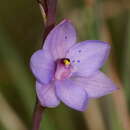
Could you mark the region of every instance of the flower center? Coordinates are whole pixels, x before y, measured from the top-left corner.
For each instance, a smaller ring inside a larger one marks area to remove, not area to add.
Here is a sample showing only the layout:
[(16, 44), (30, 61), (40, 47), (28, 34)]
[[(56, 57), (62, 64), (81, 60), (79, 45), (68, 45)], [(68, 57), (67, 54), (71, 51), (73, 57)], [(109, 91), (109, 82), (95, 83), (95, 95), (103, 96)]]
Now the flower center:
[(58, 80), (62, 80), (70, 77), (72, 70), (71, 72), (72, 68), (71, 63), (69, 59), (68, 58), (64, 58), (59, 60), (58, 59), (55, 73), (55, 79)]
[(61, 63), (65, 65), (66, 66), (70, 65), (70, 59), (66, 58), (62, 58), (64, 59), (61, 59)]

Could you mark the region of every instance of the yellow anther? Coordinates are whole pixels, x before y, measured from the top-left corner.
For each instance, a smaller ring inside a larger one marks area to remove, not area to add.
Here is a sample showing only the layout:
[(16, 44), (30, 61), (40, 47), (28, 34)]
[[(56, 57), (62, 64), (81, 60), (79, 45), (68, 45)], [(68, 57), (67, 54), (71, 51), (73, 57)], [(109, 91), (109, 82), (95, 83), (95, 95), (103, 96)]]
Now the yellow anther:
[(70, 63), (71, 62), (67, 59), (66, 59), (63, 61), (65, 65), (69, 65)]

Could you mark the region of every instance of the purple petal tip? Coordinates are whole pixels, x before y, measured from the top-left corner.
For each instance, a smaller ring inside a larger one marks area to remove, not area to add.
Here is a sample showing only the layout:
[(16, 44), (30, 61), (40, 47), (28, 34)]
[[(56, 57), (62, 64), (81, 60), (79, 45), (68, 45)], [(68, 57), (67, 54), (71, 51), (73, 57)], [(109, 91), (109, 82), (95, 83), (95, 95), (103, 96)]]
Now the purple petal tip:
[(68, 23), (72, 23), (72, 21), (68, 19), (65, 19), (61, 21), (61, 24)]

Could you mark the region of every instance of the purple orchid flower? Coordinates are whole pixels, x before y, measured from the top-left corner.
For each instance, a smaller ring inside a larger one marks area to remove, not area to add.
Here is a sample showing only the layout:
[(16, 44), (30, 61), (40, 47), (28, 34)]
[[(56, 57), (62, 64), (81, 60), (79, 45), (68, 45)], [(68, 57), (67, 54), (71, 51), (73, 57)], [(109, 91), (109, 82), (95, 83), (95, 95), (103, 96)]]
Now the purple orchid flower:
[(36, 90), (38, 98), (42, 106), (47, 107), (55, 107), (59, 105), (61, 101), (70, 107), (76, 110), (83, 111), (87, 108), (88, 100), (91, 98), (97, 98), (108, 94), (117, 89), (112, 81), (103, 73), (99, 71), (102, 66), (108, 57), (110, 51), (110, 47), (108, 43), (100, 41), (94, 40), (89, 40), (81, 42), (76, 44), (76, 32), (73, 26), (70, 21), (64, 20), (53, 29), (48, 35), (45, 41), (43, 48), (35, 52), (32, 56), (30, 62), (30, 66), (33, 73), (36, 79)]

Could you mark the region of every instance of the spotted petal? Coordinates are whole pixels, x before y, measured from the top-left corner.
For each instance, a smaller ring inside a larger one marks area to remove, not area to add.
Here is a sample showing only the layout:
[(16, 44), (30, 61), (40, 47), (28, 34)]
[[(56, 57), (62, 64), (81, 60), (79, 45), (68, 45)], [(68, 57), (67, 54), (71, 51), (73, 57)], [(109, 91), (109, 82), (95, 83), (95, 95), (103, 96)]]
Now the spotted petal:
[(45, 85), (40, 84), (42, 83), (36, 82), (36, 90), (38, 98), (42, 106), (47, 107), (54, 107), (58, 106), (60, 102), (56, 96), (55, 93), (55, 87), (53, 83), (52, 83)]
[(102, 67), (109, 54), (110, 47), (109, 44), (106, 43), (101, 41), (91, 40), (87, 40), (89, 41), (85, 41), (77, 44), (72, 47), (67, 54), (67, 56), (65, 56), (71, 60), (71, 64), (73, 65), (75, 74), (82, 76), (89, 76), (91, 75), (101, 67)]
[(70, 22), (71, 21), (65, 20), (63, 21), (59, 24), (50, 32), (45, 41), (43, 48), (51, 53), (53, 57), (56, 61), (56, 59), (64, 58), (67, 50), (76, 42), (76, 32), (73, 26)]
[(79, 87), (78, 86), (75, 82), (72, 81), (74, 80), (69, 80), (69, 79), (67, 80), (62, 80), (56, 81), (56, 93), (59, 99), (62, 101), (67, 105), (72, 108), (76, 110), (83, 111), (86, 109), (88, 101), (88, 97), (87, 93), (83, 88)]
[(79, 86), (83, 88), (87, 91), (89, 99), (90, 98), (97, 98), (111, 93), (116, 90), (117, 90), (116, 86), (115, 85), (112, 81), (112, 80), (108, 78), (105, 74), (99, 71), (95, 73), (91, 76), (86, 78), (87, 77), (77, 77), (73, 78), (74, 82), (76, 82)]
[(52, 79), (54, 71), (54, 63), (50, 55), (46, 52), (42, 50), (39, 50), (35, 52), (32, 56), (30, 62), (30, 66), (32, 71), (34, 75), (38, 81), (45, 84), (50, 83), (48, 82)]

